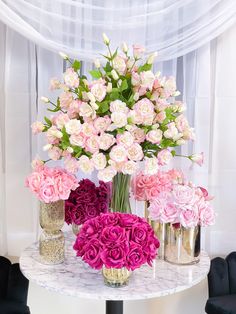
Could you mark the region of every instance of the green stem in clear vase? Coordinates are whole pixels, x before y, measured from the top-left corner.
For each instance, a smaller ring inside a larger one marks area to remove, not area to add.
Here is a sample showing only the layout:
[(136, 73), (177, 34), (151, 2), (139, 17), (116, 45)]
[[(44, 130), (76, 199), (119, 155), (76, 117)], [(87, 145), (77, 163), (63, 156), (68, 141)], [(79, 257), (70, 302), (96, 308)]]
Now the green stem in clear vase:
[(111, 207), (111, 211), (114, 212), (131, 213), (130, 198), (129, 192), (130, 188), (130, 182), (131, 176), (129, 175), (125, 175), (121, 173), (119, 173), (113, 178), (112, 185), (112, 190)]

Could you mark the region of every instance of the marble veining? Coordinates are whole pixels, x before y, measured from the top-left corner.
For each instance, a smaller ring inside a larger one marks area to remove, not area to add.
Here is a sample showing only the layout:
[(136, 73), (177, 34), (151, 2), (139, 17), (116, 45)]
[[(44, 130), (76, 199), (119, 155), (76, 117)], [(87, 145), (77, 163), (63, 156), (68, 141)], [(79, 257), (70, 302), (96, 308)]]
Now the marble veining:
[(93, 270), (79, 258), (75, 256), (75, 252), (72, 247), (76, 237), (71, 233), (66, 234), (66, 235), (66, 257), (64, 263), (52, 266), (41, 264), (39, 261), (38, 244), (36, 243), (25, 250), (22, 254), (20, 260), (20, 266), (23, 273), (29, 280), (49, 290), (70, 296), (93, 299), (108, 300), (130, 300), (145, 299), (163, 296), (175, 293), (189, 288), (195, 285), (204, 279), (207, 275), (210, 265), (210, 260), (206, 252), (201, 252), (200, 263), (189, 266), (179, 266), (173, 265), (161, 260), (156, 260), (152, 267), (145, 265), (139, 269), (135, 270), (132, 274), (128, 286), (120, 288), (111, 288), (104, 285), (101, 271)]

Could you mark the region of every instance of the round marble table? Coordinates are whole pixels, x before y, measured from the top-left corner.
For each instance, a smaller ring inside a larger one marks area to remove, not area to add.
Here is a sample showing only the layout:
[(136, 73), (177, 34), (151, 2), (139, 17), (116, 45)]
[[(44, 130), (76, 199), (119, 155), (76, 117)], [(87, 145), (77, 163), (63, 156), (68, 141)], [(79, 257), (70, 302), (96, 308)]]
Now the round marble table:
[(159, 297), (175, 293), (189, 288), (195, 285), (204, 279), (207, 275), (210, 265), (210, 260), (206, 252), (201, 252), (201, 258), (199, 263), (191, 266), (183, 266), (173, 265), (162, 260), (156, 260), (152, 268), (146, 265), (134, 271), (132, 275), (128, 286), (120, 288), (111, 288), (104, 285), (101, 271), (97, 271), (92, 269), (79, 258), (75, 256), (75, 252), (72, 247), (76, 237), (72, 234), (66, 234), (66, 257), (64, 263), (52, 266), (41, 264), (39, 261), (38, 244), (36, 243), (25, 250), (20, 257), (20, 266), (23, 273), (29, 280), (49, 290), (65, 295), (83, 298), (106, 300), (107, 308), (107, 314), (117, 314), (123, 313), (123, 300), (138, 300)]

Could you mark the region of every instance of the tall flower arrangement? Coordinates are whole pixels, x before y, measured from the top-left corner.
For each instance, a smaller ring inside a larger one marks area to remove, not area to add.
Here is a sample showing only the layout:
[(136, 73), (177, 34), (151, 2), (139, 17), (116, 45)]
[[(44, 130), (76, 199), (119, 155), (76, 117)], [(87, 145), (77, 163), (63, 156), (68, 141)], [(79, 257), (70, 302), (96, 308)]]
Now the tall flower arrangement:
[[(33, 134), (45, 132), (47, 143), (44, 148), (48, 153), (50, 159), (55, 160), (63, 158), (65, 168), (73, 174), (80, 170), (87, 174), (97, 169), (99, 180), (107, 182), (115, 178), (115, 187), (123, 192), (113, 194), (112, 207), (119, 210), (125, 210), (129, 208), (128, 194), (129, 176), (135, 173), (140, 161), (145, 161), (145, 174), (153, 175), (157, 172), (159, 167), (168, 163), (176, 153), (174, 148), (194, 139), (193, 131), (183, 113), (185, 108), (182, 102), (174, 99), (180, 94), (177, 90), (174, 77), (162, 77), (159, 72), (153, 74), (152, 67), (156, 53), (143, 60), (144, 48), (140, 46), (134, 45), (131, 54), (126, 44), (122, 45), (122, 52), (118, 49), (111, 51), (110, 40), (104, 34), (104, 42), (109, 52), (104, 57), (105, 63), (101, 64), (99, 60), (95, 60), (95, 69), (89, 72), (94, 80), (88, 81), (87, 76), (80, 74), (81, 63), (77, 60), (72, 60), (64, 54), (60, 54), (67, 61), (69, 66), (63, 76), (63, 81), (52, 79), (50, 85), (52, 90), (58, 89), (62, 91), (55, 104), (45, 96), (41, 99), (49, 105), (48, 111), (55, 113), (52, 117), (45, 117), (45, 122), (37, 121), (32, 125)], [(199, 163), (199, 155), (187, 156), (191, 160)]]

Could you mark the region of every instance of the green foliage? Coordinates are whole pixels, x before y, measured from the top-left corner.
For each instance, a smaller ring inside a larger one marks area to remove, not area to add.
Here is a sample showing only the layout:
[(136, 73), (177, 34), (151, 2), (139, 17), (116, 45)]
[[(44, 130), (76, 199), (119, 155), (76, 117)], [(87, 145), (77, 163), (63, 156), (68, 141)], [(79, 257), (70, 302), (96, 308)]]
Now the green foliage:
[(139, 67), (138, 69), (138, 73), (140, 73), (144, 71), (148, 71), (151, 70), (152, 66), (152, 64), (149, 64), (145, 63), (145, 64)]
[(46, 123), (48, 128), (50, 128), (52, 125), (52, 123), (50, 119), (48, 119), (45, 115), (44, 119)]
[(123, 91), (127, 89), (129, 87), (126, 79), (122, 81), (120, 88), (121, 91)]
[(72, 67), (77, 73), (78, 69), (79, 71), (81, 67), (81, 62), (77, 60), (75, 60), (72, 65)]
[(93, 78), (94, 78), (98, 79), (102, 77), (102, 75), (100, 71), (98, 70), (93, 70), (89, 71), (89, 72)]
[(68, 146), (70, 146), (69, 136), (66, 131), (65, 127), (63, 127), (62, 130), (61, 129), (63, 135), (61, 139), (61, 144), (60, 144), (62, 149), (65, 150), (66, 150)]
[(102, 114), (106, 113), (108, 111), (109, 107), (109, 102), (105, 100), (106, 101), (101, 102), (98, 104), (99, 108), (98, 107), (97, 113)]

